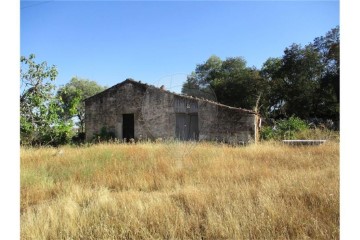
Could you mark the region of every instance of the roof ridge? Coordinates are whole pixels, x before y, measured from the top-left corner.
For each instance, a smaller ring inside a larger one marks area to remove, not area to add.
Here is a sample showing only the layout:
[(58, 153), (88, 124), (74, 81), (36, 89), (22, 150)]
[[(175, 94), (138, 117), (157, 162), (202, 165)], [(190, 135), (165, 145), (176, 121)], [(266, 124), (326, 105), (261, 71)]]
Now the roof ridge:
[(254, 114), (259, 114), (255, 112), (255, 111), (247, 109), (236, 107), (229, 106), (224, 104), (207, 99), (203, 98), (200, 98), (184, 94), (174, 93), (176, 92), (171, 92), (168, 90), (162, 89), (150, 84), (144, 83), (140, 82), (142, 81), (137, 81), (131, 78), (128, 78), (123, 81), (108, 88), (103, 91), (85, 99), (82, 101), (86, 101), (109, 90), (112, 89), (119, 87), (127, 83), (131, 83), (143, 86), (144, 87), (150, 87), (155, 89), (159, 91), (165, 92), (176, 96), (192, 100), (204, 101), (218, 106), (225, 107), (231, 109), (238, 110)]

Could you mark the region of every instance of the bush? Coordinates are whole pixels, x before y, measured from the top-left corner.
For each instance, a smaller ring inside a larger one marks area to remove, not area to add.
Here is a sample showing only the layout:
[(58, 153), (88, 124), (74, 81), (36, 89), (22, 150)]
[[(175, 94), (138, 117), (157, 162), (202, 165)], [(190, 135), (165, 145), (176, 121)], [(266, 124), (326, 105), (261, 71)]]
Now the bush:
[(85, 143), (85, 132), (79, 132), (74, 136), (72, 138), (72, 143), (77, 144)]
[(60, 145), (65, 145), (70, 143), (74, 133), (72, 129), (72, 125), (70, 124), (63, 123), (55, 126), (49, 127), (49, 129), (40, 132), (42, 133), (38, 138), (38, 145), (48, 145), (56, 147)]
[(268, 140), (272, 139), (276, 140), (291, 139), (295, 139), (297, 138), (297, 134), (310, 128), (304, 120), (293, 116), (288, 119), (282, 119), (276, 122), (274, 127), (266, 126), (262, 128), (260, 132), (260, 136), (262, 140)]
[(260, 138), (263, 140), (267, 140), (274, 139), (275, 137), (275, 132), (273, 128), (269, 126), (265, 126), (261, 128), (260, 133)]

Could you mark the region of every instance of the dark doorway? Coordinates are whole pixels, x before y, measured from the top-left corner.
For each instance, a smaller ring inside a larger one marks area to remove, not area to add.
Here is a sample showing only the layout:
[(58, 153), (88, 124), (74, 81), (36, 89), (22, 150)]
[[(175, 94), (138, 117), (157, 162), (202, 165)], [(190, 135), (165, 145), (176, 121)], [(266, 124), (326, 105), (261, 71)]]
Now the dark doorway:
[(196, 113), (192, 114), (178, 113), (176, 115), (176, 137), (181, 140), (198, 140), (199, 135), (198, 126), (198, 114)]
[(128, 142), (130, 140), (128, 139), (134, 138), (134, 114), (123, 114), (123, 138), (126, 138)]

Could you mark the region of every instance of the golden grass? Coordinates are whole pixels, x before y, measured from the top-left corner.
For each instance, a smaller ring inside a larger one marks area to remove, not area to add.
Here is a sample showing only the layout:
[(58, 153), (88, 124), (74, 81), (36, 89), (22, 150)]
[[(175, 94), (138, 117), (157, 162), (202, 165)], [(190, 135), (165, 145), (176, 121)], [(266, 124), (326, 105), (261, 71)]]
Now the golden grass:
[(266, 143), (244, 147), (234, 147), (204, 143), (195, 144), (183, 143), (137, 144), (133, 145), (117, 144), (102, 144), (86, 147), (39, 148), (21, 148), (21, 239), (28, 239), (279, 239), (339, 239), (339, 144), (330, 142), (320, 146), (294, 147), (273, 143)]

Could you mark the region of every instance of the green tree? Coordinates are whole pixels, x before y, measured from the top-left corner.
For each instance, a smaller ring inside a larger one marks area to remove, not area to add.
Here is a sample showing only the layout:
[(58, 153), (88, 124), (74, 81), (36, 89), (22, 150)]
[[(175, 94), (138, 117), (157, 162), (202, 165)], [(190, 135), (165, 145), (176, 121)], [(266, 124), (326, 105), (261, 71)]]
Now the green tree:
[(222, 61), (218, 56), (212, 55), (207, 61), (202, 64), (198, 64), (195, 70), (191, 74), (187, 76), (187, 80), (185, 82), (182, 87), (182, 93), (192, 96), (206, 99), (214, 101), (218, 101), (214, 91), (210, 85), (213, 79), (215, 79), (217, 75), (221, 69)]
[(322, 74), (323, 65), (319, 53), (310, 45), (303, 47), (297, 44), (294, 44), (284, 50), (284, 54), (281, 60), (271, 58), (266, 61), (262, 67), (261, 74), (269, 83), (271, 90), (268, 101), (270, 102), (272, 116), (276, 118), (281, 117), (287, 117), (294, 115), (304, 119), (314, 115), (315, 110), (314, 99), (319, 88), (319, 84)]
[(42, 145), (56, 145), (66, 143), (71, 139), (72, 133), (72, 124), (59, 118), (58, 112), (61, 112), (61, 99), (58, 99), (54, 94), (55, 85), (51, 82), (55, 81), (58, 72), (55, 66), (48, 67), (47, 63), (43, 62), (38, 65), (35, 61), (35, 55), (31, 54), (28, 58), (23, 56), (20, 59), (21, 64), (20, 75), (21, 86), (20, 91), (20, 136), (21, 144)]
[(74, 117), (78, 118), (77, 119), (77, 123), (80, 129), (80, 132), (84, 132), (85, 122), (85, 106), (83, 100), (96, 94), (106, 89), (106, 87), (100, 86), (94, 81), (89, 80), (76, 77), (73, 77), (69, 83), (62, 87), (57, 91), (57, 96), (62, 99), (62, 106), (63, 112), (62, 110), (61, 117), (65, 120), (70, 120)]
[(295, 115), (303, 119), (316, 116), (316, 108), (314, 104), (314, 99), (317, 92), (324, 67), (322, 63), (320, 55), (311, 44), (303, 48), (299, 45), (294, 44), (284, 50), (283, 63), (281, 70), (282, 77), (285, 84), (283, 85), (284, 89), (283, 90), (286, 101), (284, 106), (287, 115)]
[(218, 56), (214, 55), (213, 55), (209, 57), (209, 58), (205, 63), (197, 65), (195, 71), (196, 77), (200, 85), (206, 85), (218, 77), (220, 70), (221, 72), (223, 62), (222, 61)]
[(316, 105), (318, 113), (324, 118), (329, 118), (335, 120), (335, 122), (339, 122), (340, 86), (340, 45), (339, 26), (337, 26), (325, 34), (327, 35), (316, 38), (312, 44), (316, 50), (320, 53), (323, 63), (325, 67), (323, 73), (323, 75), (320, 81), (320, 88), (317, 95), (316, 100)]
[(269, 93), (266, 98), (269, 104), (269, 115), (276, 118), (287, 117), (294, 115), (304, 119), (315, 117), (319, 118), (337, 120), (339, 119), (339, 74), (340, 70), (339, 63), (339, 28), (337, 27), (329, 31), (325, 36), (314, 39), (314, 42), (302, 47), (296, 43), (285, 49), (284, 54), (281, 58), (269, 58), (264, 64), (261, 70), (261, 75), (269, 84)]
[(246, 62), (243, 58), (239, 57), (228, 58), (223, 61), (217, 56), (213, 55), (206, 61), (202, 64), (198, 64), (195, 70), (187, 79), (183, 86), (182, 92), (191, 95), (195, 95), (188, 89), (212, 89), (216, 96), (217, 101), (224, 104), (237, 107), (252, 109), (260, 112), (264, 104), (262, 96), (266, 93), (266, 82), (261, 77), (258, 70), (254, 68), (250, 68), (246, 66)]
[(220, 102), (227, 105), (249, 109), (252, 109), (258, 111), (262, 108), (263, 103), (262, 101), (262, 97), (265, 93), (264, 94), (265, 82), (260, 78), (259, 71), (255, 68), (251, 68), (246, 66), (246, 62), (243, 58), (239, 57), (232, 58), (227, 58), (222, 64), (221, 70), (218, 74), (216, 79), (211, 82), (211, 86), (213, 87), (217, 97)]
[(267, 90), (265, 95), (264, 93), (264, 98), (266, 109), (264, 109), (264, 116), (268, 117), (272, 117), (285, 114), (283, 106), (285, 102), (285, 96), (282, 91), (285, 83), (282, 79), (280, 70), (282, 66), (282, 58), (268, 58), (264, 64), (260, 72), (260, 76), (264, 79), (267, 84)]

